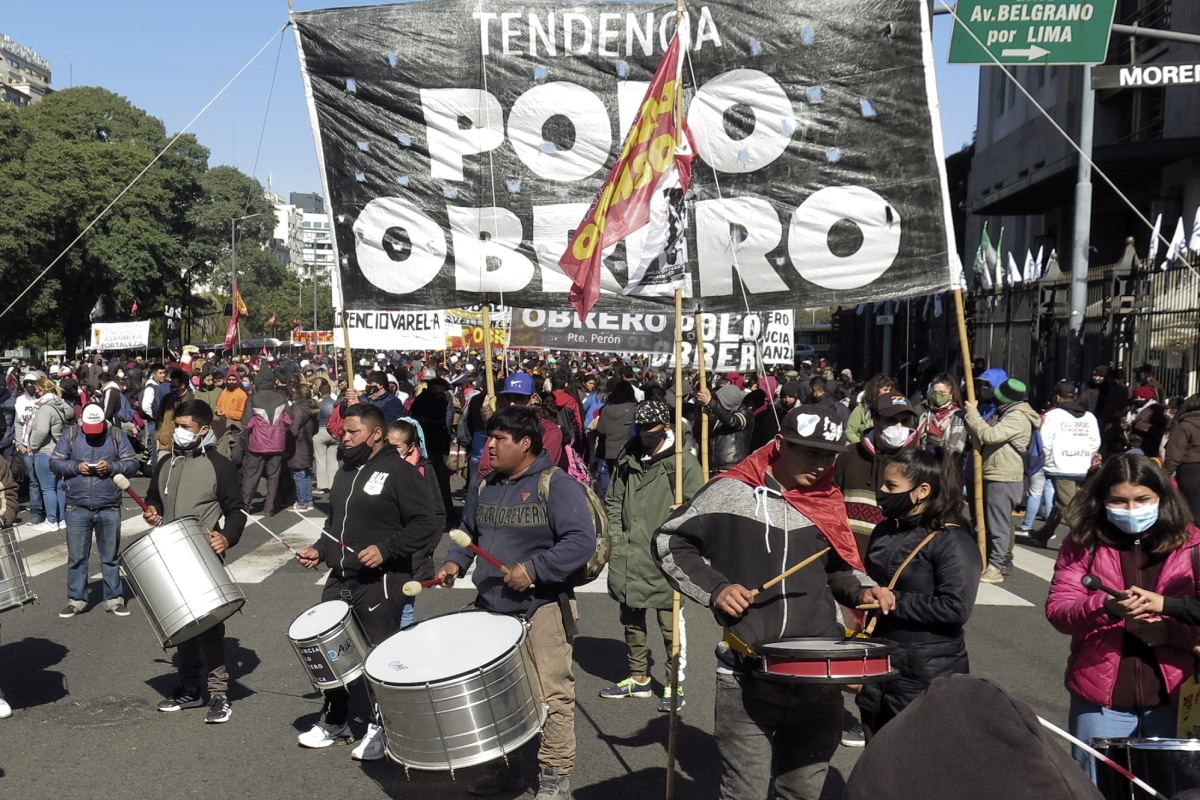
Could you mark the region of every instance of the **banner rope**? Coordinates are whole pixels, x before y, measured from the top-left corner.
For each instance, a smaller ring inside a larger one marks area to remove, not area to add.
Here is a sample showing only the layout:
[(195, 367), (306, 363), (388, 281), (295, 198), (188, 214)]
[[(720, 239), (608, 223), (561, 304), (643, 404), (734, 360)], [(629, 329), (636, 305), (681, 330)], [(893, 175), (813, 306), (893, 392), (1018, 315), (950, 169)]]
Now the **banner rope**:
[[(1011, 82), (1015, 85), (1017, 89), (1067, 142), (1091, 168), (1115, 193), (1118, 197), (1149, 230), (1154, 231), (1154, 226), (1132, 201), (1080, 146), (1059, 124), (1000, 60), (989, 51), (981, 39), (970, 27), (963, 23), (955, 7), (950, 5), (947, 0), (939, 0), (940, 5), (952, 16), (956, 25), (960, 26)], [(1185, 255), (1177, 257), (1197, 278), (1200, 274)], [(1168, 254), (1171, 250), (1171, 243), (1160, 231), (1157, 235), (1162, 244), (1166, 246)], [(1084, 65), (1083, 69), (1091, 69), (1089, 65)], [(998, 257), (1003, 259), (1003, 253)]]
[(289, 22), (283, 25), (234, 75), (217, 93), (167, 144), (97, 215), (27, 286), (0, 314), (0, 319), (4, 318), (18, 302), (42, 280), (48, 272), (62, 260), (91, 230), (173, 146), (258, 58), (276, 37), (281, 35), (291, 23)]
[[(258, 163), (262, 152), (269, 115), (269, 111), (277, 78), (284, 39), (279, 35), (279, 47), (264, 109), (264, 115), (252, 168), (250, 175), (254, 177), (257, 170)], [(243, 213), (248, 212), (250, 197), (248, 197), (243, 207)]]
[[(748, 316), (753, 314), (750, 308), (746, 287), (741, 272), (737, 249), (731, 236), (729, 241), (733, 264), (737, 274), (737, 282), (742, 294), (745, 311)], [(759, 335), (753, 339), (755, 351), (755, 364), (760, 380), (764, 375), (766, 368), (761, 343), (764, 328), (760, 325)], [(691, 54), (690, 40), (689, 46), (684, 50), (693, 87), (697, 87), (698, 83)], [(723, 195), (718, 174), (715, 166), (708, 164), (718, 200), (723, 200)], [(782, 424), (778, 407), (773, 397), (768, 397), (773, 415), (778, 429)], [(795, 332), (795, 319), (793, 315), (793, 345)], [(698, 356), (703, 359), (703, 352)], [(725, 217), (727, 224), (730, 218)]]

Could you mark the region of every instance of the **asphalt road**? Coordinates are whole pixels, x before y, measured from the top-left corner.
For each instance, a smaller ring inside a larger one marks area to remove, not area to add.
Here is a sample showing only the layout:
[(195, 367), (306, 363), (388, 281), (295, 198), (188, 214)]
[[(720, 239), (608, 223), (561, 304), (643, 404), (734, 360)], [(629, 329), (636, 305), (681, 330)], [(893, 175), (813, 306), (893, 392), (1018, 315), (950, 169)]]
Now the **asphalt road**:
[[(463, 798), (466, 784), (482, 767), (446, 772), (410, 772), (391, 762), (355, 763), (344, 745), (313, 752), (296, 746), (295, 736), (312, 725), (321, 704), (285, 635), (292, 619), (319, 600), (318, 573), (305, 571), (262, 529), (250, 524), (240, 545), (230, 552), (230, 567), (248, 597), (245, 608), (227, 622), (233, 717), (226, 725), (204, 725), (203, 710), (159, 714), (154, 706), (174, 685), (172, 654), (161, 650), (136, 599), (130, 601), (131, 617), (115, 618), (100, 606), (99, 568), (93, 553), (90, 609), (73, 619), (58, 619), (57, 612), (65, 603), (65, 545), (62, 534), (24, 532), (24, 549), (40, 601), (0, 614), (0, 685), (15, 710), (12, 718), (0, 721), (0, 797), (32, 800), (70, 797), (260, 799), (336, 796), (361, 798)], [(666, 777), (667, 714), (657, 713), (655, 700), (601, 700), (598, 690), (626, 676), (625, 651), (615, 605), (603, 592), (602, 580), (580, 595), (581, 624), (576, 646), (578, 758), (571, 784), (579, 800), (661, 797)], [(968, 644), (974, 673), (997, 681), (1045, 717), (1065, 726), (1067, 695), (1061, 684), (1068, 640), (1052, 630), (1041, 614), (1054, 554), (1021, 548), (1016, 573), (1000, 587), (985, 587), (968, 630)], [(689, 648), (686, 672), (687, 707), (680, 716), (676, 794), (682, 798), (716, 798), (720, 763), (711, 733), (717, 627), (705, 609), (686, 607)], [(314, 540), (321, 505), (304, 520), (289, 510), (263, 522), (297, 547)], [(417, 606), (418, 619), (456, 611), (472, 599), (470, 589), (425, 590)], [(840, 747), (823, 796), (837, 799), (860, 751)], [(366, 692), (359, 686), (354, 693), (352, 728), (360, 736), (368, 718)], [(144, 527), (131, 501), (126, 503), (126, 535)], [(536, 767), (526, 760), (525, 773), (532, 778)], [(664, 679), (661, 661), (651, 671)]]

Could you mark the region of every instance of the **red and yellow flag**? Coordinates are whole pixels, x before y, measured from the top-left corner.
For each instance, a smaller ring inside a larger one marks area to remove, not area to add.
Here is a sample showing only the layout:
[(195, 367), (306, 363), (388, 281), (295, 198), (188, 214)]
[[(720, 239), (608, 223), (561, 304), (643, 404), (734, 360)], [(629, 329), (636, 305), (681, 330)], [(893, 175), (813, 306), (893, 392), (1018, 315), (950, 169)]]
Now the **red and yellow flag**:
[(621, 153), (558, 264), (573, 281), (569, 297), (571, 304), (581, 315), (588, 313), (599, 298), (603, 251), (649, 225), (650, 229), (640, 259), (629, 258), (630, 279), (624, 290), (626, 294), (669, 294), (686, 283), (686, 218), (683, 199), (690, 182), (694, 154), (689, 133), (681, 112), (682, 42), (678, 29), (653, 77), (645, 97), (624, 142)]
[(237, 317), (239, 316), (248, 318), (250, 315), (238, 288), (236, 281), (234, 284), (233, 294), (234, 316)]

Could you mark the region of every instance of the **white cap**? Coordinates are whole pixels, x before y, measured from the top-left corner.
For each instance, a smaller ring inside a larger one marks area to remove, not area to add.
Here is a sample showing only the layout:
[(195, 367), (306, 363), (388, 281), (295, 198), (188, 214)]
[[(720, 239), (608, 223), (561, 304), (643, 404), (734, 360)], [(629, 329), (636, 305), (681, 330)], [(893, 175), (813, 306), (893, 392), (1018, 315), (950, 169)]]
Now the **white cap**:
[(357, 391), (361, 392), (366, 390), (367, 386), (366, 380), (361, 376), (355, 374), (353, 381), (353, 388)]
[(82, 430), (84, 434), (99, 434), (104, 432), (105, 426), (105, 418), (103, 410), (99, 405), (93, 404), (89, 404), (83, 410), (81, 415), (80, 424)]
[(29, 372), (24, 375), (22, 379), (22, 383), (31, 382), (36, 382), (39, 376), (35, 373)]
[(58, 364), (52, 364), (49, 370), (49, 375), (59, 375), (61, 369)]
[(308, 366), (310, 362), (306, 359), (302, 359), (299, 363), (300, 368), (304, 368)]

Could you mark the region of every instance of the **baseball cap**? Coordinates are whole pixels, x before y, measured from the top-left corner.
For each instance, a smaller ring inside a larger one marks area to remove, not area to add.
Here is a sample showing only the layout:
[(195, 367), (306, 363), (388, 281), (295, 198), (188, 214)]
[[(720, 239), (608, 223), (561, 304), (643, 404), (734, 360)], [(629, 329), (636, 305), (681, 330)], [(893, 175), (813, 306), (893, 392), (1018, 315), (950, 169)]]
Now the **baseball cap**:
[(103, 410), (99, 405), (89, 404), (83, 409), (80, 420), (80, 425), (84, 434), (91, 435), (104, 433), (105, 427), (105, 418)]
[(35, 384), (38, 379), (38, 375), (31, 372), (24, 375), (22, 379), (22, 383), (34, 382)]
[(834, 416), (823, 406), (808, 404), (793, 408), (786, 416), (781, 425), (780, 434), (786, 441), (817, 449), (822, 449), (840, 453), (848, 450), (842, 421)]
[(636, 406), (634, 417), (634, 426), (655, 426), (661, 424), (671, 424), (672, 411), (663, 401), (651, 400), (646, 400)]
[(506, 377), (499, 392), (501, 394), (513, 394), (527, 396), (533, 395), (535, 391), (534, 380), (528, 373), (514, 373)]
[(905, 396), (900, 393), (894, 392), (879, 396), (874, 405), (874, 413), (883, 417), (891, 417), (906, 413), (915, 415), (915, 411)]

